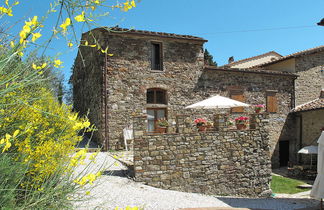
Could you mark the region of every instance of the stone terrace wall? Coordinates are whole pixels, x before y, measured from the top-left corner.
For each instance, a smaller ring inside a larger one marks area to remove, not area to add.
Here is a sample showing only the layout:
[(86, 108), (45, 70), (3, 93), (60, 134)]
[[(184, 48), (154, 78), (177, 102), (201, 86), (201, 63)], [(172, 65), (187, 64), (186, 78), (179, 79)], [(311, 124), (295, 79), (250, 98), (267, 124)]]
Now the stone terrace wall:
[(270, 153), (271, 155), (273, 168), (279, 167), (279, 146), (278, 142), (282, 140), (289, 140), (293, 146), (295, 139), (293, 124), (287, 116), (290, 111), (293, 107), (292, 106), (294, 100), (293, 96), (294, 88), (294, 79), (288, 76), (268, 75), (239, 72), (238, 72), (210, 70), (204, 71), (198, 82), (197, 95), (204, 95), (208, 94), (207, 96), (215, 94), (219, 94), (225, 96), (230, 97), (230, 88), (238, 88), (243, 90), (243, 94), (245, 98), (245, 103), (252, 104), (266, 104), (266, 90), (273, 90), (277, 91), (276, 95), (277, 99), (278, 111), (275, 113), (269, 113), (269, 122), (267, 129), (269, 133), (270, 145)]
[(253, 197), (268, 196), (270, 195), (269, 185), (271, 177), (271, 163), (270, 159), (268, 134), (264, 129), (264, 125), (269, 121), (263, 119), (264, 115), (256, 115), (256, 129), (240, 131), (228, 131), (189, 133), (154, 135), (145, 135), (145, 124), (146, 116), (138, 117), (134, 118), (134, 132), (135, 136), (134, 149), (134, 166), (136, 181), (144, 182), (151, 186), (168, 189), (190, 192), (195, 192), (208, 194), (227, 195), (241, 195)]

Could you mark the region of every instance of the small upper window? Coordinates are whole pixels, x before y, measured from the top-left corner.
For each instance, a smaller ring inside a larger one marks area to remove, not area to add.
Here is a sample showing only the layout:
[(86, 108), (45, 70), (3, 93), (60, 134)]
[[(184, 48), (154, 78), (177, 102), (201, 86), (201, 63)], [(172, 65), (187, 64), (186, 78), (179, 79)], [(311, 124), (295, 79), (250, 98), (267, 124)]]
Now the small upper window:
[(160, 43), (151, 43), (152, 47), (152, 51), (151, 64), (151, 69), (154, 70), (163, 70), (162, 61), (162, 44)]
[(267, 91), (266, 94), (266, 106), (267, 112), (274, 113), (276, 113), (278, 110), (278, 104), (277, 100), (276, 91)]
[[(241, 102), (245, 102), (245, 98), (243, 92), (243, 90), (232, 90), (230, 93), (230, 98)], [(236, 108), (232, 108), (231, 111), (233, 113), (243, 113), (244, 111), (244, 107), (234, 107)]]
[(147, 92), (147, 103), (150, 104), (167, 104), (166, 95), (166, 91), (161, 89), (148, 89)]

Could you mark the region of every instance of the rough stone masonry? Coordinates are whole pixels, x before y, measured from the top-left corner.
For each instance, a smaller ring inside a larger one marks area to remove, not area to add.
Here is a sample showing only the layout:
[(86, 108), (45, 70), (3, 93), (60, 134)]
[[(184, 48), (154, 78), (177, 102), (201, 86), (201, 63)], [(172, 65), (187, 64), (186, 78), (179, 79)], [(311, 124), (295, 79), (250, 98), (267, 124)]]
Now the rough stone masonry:
[[(236, 130), (205, 132), (175, 133), (171, 134), (151, 135), (146, 134), (145, 125), (146, 116), (141, 116), (134, 119), (135, 136), (134, 151), (134, 166), (136, 181), (140, 181), (152, 186), (167, 189), (189, 192), (193, 192), (218, 195), (229, 195), (259, 197), (269, 196), (271, 192), (269, 185), (271, 178), (271, 166), (268, 134), (264, 128), (268, 122), (267, 115), (258, 114), (251, 117), (255, 123), (255, 129), (240, 131)], [(178, 128), (186, 126), (179, 124)], [(187, 129), (179, 129), (179, 131), (184, 131)], [(183, 122), (181, 119), (177, 122)]]

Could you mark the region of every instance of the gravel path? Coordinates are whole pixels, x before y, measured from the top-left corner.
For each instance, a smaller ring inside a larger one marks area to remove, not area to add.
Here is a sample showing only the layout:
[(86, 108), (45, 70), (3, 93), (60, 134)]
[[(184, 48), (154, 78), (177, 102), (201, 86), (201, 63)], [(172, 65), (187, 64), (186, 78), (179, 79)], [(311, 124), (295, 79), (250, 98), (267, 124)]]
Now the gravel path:
[[(90, 191), (90, 195), (86, 195), (82, 201), (74, 203), (77, 209), (114, 209), (116, 206), (124, 208), (127, 206), (135, 206), (144, 207), (145, 210), (164, 210), (184, 208), (205, 207), (222, 207), (245, 208), (272, 209), (293, 209), (304, 208), (314, 206), (314, 200), (308, 199), (282, 198), (253, 199), (243, 198), (235, 198), (214, 196), (210, 196), (194, 193), (187, 193), (169, 190), (165, 190), (148, 186), (140, 183), (134, 182), (131, 178), (127, 178), (128, 172), (126, 167), (120, 164), (117, 165), (115, 160), (110, 153), (105, 153), (103, 152), (98, 154), (96, 161), (97, 162), (87, 169), (93, 173), (106, 168), (104, 175), (100, 177), (90, 189), (83, 189), (78, 192), (84, 194), (88, 191)], [(82, 173), (84, 166), (80, 166), (76, 171), (76, 173)]]

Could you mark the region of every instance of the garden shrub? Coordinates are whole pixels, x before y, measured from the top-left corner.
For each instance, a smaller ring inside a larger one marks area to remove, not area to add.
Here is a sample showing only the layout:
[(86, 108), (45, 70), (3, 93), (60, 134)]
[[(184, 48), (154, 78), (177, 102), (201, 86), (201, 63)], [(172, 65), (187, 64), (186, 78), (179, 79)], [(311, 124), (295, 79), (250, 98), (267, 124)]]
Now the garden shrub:
[(0, 163), (1, 161), (0, 206), (8, 207), (15, 206), (27, 207), (31, 208), (34, 205), (61, 208), (68, 205), (67, 195), (75, 190), (79, 185), (73, 181), (71, 174), (73, 169), (84, 156), (85, 152), (77, 158), (73, 157), (77, 143), (82, 140), (82, 135), (77, 135), (81, 131), (91, 131), (90, 124), (86, 118), (79, 118), (77, 114), (71, 111), (71, 107), (64, 104), (60, 104), (47, 85), (48, 80), (42, 76), (39, 72), (32, 68), (30, 63), (23, 62), (10, 54), (6, 54), (2, 51), (0, 66), (0, 82), (1, 86), (0, 93)]

